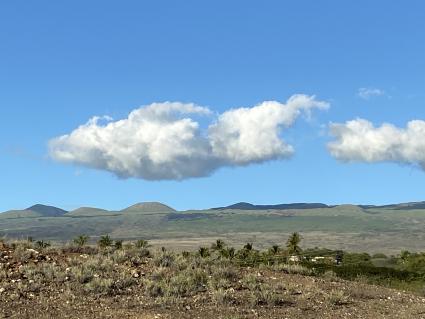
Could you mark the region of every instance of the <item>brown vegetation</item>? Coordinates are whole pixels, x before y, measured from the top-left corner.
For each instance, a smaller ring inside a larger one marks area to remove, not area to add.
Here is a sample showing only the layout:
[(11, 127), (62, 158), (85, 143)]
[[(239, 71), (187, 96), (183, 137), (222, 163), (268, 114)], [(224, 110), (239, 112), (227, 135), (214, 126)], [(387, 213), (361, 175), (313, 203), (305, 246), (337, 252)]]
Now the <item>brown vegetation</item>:
[(80, 245), (58, 248), (41, 245), (37, 248), (30, 241), (24, 241), (0, 245), (0, 317), (29, 318), (223, 318), (232, 319), (252, 318), (425, 318), (425, 298), (394, 290), (369, 285), (361, 281), (345, 281), (328, 272), (321, 276), (312, 276), (312, 271), (298, 264), (261, 265), (253, 267), (242, 267), (234, 263), (228, 253), (220, 253), (222, 242), (217, 242), (210, 250), (203, 249), (196, 253), (176, 253), (165, 250), (151, 251), (147, 242), (121, 245), (104, 244), (106, 240), (97, 248)]

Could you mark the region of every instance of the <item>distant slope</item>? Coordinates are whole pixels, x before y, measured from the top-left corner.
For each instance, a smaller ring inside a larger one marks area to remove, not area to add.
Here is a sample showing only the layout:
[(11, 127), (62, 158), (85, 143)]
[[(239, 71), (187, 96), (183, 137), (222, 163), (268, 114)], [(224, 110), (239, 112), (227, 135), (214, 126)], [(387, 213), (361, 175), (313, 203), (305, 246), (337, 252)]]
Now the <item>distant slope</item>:
[(177, 212), (174, 209), (164, 204), (157, 202), (141, 202), (143, 203), (138, 203), (127, 208), (121, 211), (124, 212), (129, 212), (144, 213), (165, 212)]
[(79, 217), (102, 216), (111, 214), (112, 213), (108, 211), (104, 209), (103, 209), (88, 207), (81, 207), (77, 209), (69, 212), (64, 215), (64, 216), (71, 217)]
[(287, 209), (306, 209), (325, 208), (329, 208), (334, 206), (329, 206), (325, 204), (319, 203), (293, 203), (287, 204), (265, 205), (256, 205), (249, 203), (244, 202), (240, 202), (235, 204), (224, 207), (212, 208), (214, 210), (232, 209), (247, 210), (263, 210), (282, 209), (280, 210)]
[(53, 217), (62, 216), (68, 212), (56, 207), (37, 204), (23, 210), (11, 210), (0, 214), (0, 218), (25, 218), (46, 217)]
[(11, 218), (11, 219), (16, 218), (29, 218), (42, 217), (44, 216), (40, 213), (34, 211), (28, 210), (9, 210), (11, 211), (7, 211), (0, 214), (0, 219), (4, 219)]
[(424, 200), (419, 202), (412, 202), (395, 204), (383, 205), (359, 205), (359, 207), (366, 209), (378, 208), (381, 209), (405, 210), (425, 209), (425, 204)]
[(49, 206), (40, 204), (36, 204), (24, 210), (36, 212), (41, 214), (42, 216), (46, 217), (61, 216), (67, 213), (67, 211), (53, 206)]

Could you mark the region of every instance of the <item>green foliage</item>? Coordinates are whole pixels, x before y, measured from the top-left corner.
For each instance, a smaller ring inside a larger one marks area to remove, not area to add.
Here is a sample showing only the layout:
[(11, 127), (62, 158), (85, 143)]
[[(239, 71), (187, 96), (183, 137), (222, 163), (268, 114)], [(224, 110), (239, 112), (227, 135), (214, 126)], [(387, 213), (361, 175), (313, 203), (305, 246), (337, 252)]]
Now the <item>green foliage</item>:
[(154, 260), (154, 264), (157, 266), (162, 267), (171, 267), (174, 265), (175, 261), (175, 255), (171, 253), (166, 251), (162, 251), (159, 255), (155, 256)]
[(235, 258), (235, 253), (236, 255), (235, 249), (233, 247), (229, 247), (227, 248), (221, 249), (219, 252), (221, 257), (224, 258), (231, 260)]
[(326, 296), (326, 301), (332, 305), (337, 306), (344, 305), (349, 303), (349, 295), (347, 295), (344, 291), (340, 290), (333, 290), (328, 294)]
[(274, 245), (269, 249), (269, 253), (273, 255), (275, 255), (279, 253), (280, 249), (281, 248), (277, 245)]
[(210, 254), (210, 253), (208, 248), (206, 247), (201, 247), (198, 249), (198, 253), (200, 257), (205, 258), (211, 255)]
[(381, 253), (377, 253), (373, 254), (372, 258), (375, 259), (386, 259), (388, 258), (385, 254)]
[(147, 240), (141, 239), (137, 241), (135, 245), (138, 248), (149, 248), (150, 246)]
[(410, 272), (414, 272), (422, 274), (425, 274), (425, 253), (409, 253), (404, 255), (402, 254), (399, 266), (402, 270), (405, 270)]
[(89, 239), (89, 236), (83, 234), (73, 239), (74, 245), (75, 243), (78, 247), (82, 247), (86, 245)]
[(371, 256), (367, 253), (345, 253), (343, 256), (342, 260), (342, 264), (345, 265), (372, 265)]
[(105, 236), (101, 236), (97, 243), (100, 248), (104, 248), (109, 247), (113, 245), (113, 241), (109, 235), (103, 235)]
[(39, 240), (38, 242), (37, 240), (35, 244), (37, 248), (43, 249), (51, 246), (52, 245), (48, 242), (42, 241), (44, 240)]
[(253, 249), (253, 243), (246, 243), (243, 248), (244, 249), (247, 251), (252, 251)]
[(123, 241), (122, 240), (119, 240), (115, 241), (114, 245), (115, 249), (122, 249), (123, 245)]
[(211, 245), (211, 249), (214, 251), (218, 251), (223, 250), (226, 246), (225, 242), (223, 240), (219, 239), (217, 239), (216, 242)]
[(295, 232), (291, 234), (291, 235), (288, 239), (286, 245), (287, 249), (289, 254), (295, 255), (299, 255), (302, 251), (299, 245), (301, 241), (301, 237), (299, 233)]

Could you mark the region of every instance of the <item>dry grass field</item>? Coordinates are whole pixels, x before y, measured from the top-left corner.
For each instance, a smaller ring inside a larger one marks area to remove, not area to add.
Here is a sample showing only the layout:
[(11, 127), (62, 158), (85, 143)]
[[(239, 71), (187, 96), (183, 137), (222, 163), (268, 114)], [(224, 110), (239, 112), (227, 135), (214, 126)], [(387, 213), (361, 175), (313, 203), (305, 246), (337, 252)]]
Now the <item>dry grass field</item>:
[(43, 247), (43, 242), (36, 247), (33, 242), (2, 242), (0, 252), (0, 318), (177, 318), (198, 318), (231, 319), (256, 318), (425, 318), (425, 297), (407, 292), (367, 284), (362, 278), (352, 281), (346, 281), (329, 272), (319, 275), (299, 264), (263, 264), (242, 267), (231, 258), (210, 249), (201, 250), (197, 253), (176, 253), (166, 249), (156, 250), (148, 246), (146, 242), (118, 244), (109, 243), (103, 248), (84, 246)]

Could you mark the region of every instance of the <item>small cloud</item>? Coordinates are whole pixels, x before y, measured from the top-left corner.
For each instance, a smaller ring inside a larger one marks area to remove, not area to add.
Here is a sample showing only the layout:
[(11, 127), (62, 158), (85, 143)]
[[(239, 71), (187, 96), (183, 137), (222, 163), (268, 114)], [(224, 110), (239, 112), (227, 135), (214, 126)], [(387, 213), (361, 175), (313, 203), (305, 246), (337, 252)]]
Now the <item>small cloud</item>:
[(393, 162), (403, 164), (408, 164), (425, 170), (425, 121), (419, 120), (413, 120), (407, 123), (407, 127), (401, 128), (389, 123), (385, 123), (380, 126), (374, 126), (373, 123), (363, 119), (357, 119), (342, 123), (332, 123), (330, 126), (330, 134), (336, 139), (328, 144), (328, 150), (333, 157), (343, 162), (362, 162), (366, 163), (387, 162)]
[(359, 88), (357, 94), (357, 96), (365, 100), (368, 100), (373, 97), (381, 96), (385, 96), (386, 94), (387, 93), (383, 90), (376, 88)]

